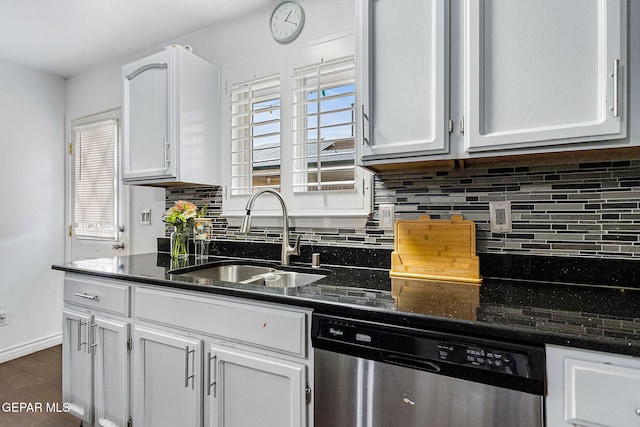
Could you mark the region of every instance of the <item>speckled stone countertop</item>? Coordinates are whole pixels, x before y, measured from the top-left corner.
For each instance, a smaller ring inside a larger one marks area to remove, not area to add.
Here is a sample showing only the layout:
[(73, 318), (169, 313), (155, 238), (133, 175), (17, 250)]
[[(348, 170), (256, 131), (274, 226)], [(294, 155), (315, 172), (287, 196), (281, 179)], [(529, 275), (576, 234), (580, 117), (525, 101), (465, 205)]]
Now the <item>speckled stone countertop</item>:
[[(55, 270), (125, 280), (130, 282), (170, 287), (310, 308), (325, 313), (353, 316), (357, 318), (433, 330), (451, 332), (528, 344), (553, 344), (640, 356), (640, 289), (634, 287), (589, 285), (505, 279), (486, 277), (477, 291), (455, 293), (453, 300), (448, 286), (434, 284), (435, 293), (423, 291), (413, 294), (407, 304), (393, 298), (388, 269), (340, 266), (326, 266), (310, 272), (328, 273), (325, 278), (305, 286), (290, 288), (268, 287), (261, 285), (225, 282), (173, 273), (203, 267), (192, 258), (175, 263), (163, 252), (81, 261), (52, 266)], [(211, 256), (206, 263), (222, 262), (231, 258)]]

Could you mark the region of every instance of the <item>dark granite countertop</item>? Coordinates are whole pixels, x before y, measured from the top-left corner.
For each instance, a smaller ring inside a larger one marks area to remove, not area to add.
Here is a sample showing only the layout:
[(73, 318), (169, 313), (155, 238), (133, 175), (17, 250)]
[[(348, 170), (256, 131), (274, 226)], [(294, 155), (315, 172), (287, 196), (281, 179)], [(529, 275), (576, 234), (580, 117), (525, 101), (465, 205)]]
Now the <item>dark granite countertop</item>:
[[(358, 318), (426, 329), (466, 334), (472, 336), (505, 340), (536, 345), (551, 344), (640, 356), (640, 288), (635, 287), (590, 285), (485, 277), (482, 286), (464, 285), (457, 289), (447, 284), (435, 282), (422, 289), (404, 287), (399, 300), (393, 299), (389, 269), (340, 266), (323, 266), (331, 272), (323, 279), (305, 286), (294, 288), (265, 287), (261, 285), (243, 284), (172, 274), (175, 269), (188, 269), (196, 266), (194, 258), (176, 263), (163, 252), (81, 261), (52, 266), (57, 270), (124, 280), (139, 283), (171, 287), (311, 308), (326, 313), (354, 316)], [(207, 262), (217, 262), (230, 259), (225, 257), (211, 256)]]

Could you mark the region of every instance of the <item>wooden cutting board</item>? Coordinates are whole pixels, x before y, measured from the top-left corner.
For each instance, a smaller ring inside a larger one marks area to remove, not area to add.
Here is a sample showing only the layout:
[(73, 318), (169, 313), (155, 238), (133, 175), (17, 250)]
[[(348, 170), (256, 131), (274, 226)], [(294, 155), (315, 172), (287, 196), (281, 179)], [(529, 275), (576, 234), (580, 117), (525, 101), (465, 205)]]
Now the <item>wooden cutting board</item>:
[(469, 220), (465, 220), (459, 215), (454, 215), (448, 220), (431, 220), (429, 216), (422, 216), (417, 220), (399, 220), (395, 222), (395, 238), (390, 277), (398, 277), (436, 280), (447, 280), (481, 284), (482, 280), (479, 270), (479, 260), (476, 254), (476, 242), (475, 223)]

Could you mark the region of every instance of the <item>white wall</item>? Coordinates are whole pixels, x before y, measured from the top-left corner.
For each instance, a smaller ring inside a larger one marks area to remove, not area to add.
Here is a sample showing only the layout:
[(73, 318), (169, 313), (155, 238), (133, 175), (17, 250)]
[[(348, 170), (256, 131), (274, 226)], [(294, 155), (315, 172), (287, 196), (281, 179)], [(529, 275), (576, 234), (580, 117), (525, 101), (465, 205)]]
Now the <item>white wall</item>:
[(2, 202), (2, 218), (0, 222), (0, 269), (2, 276), (0, 283), (0, 304), (9, 308), (9, 324), (0, 328), (0, 362), (60, 343), (63, 274), (50, 269), (52, 264), (62, 262), (64, 258), (64, 131), (64, 79), (37, 71), (0, 59), (0, 115), (2, 122), (0, 129), (0, 198)]
[[(69, 114), (99, 112), (122, 104), (121, 87), (121, 67), (132, 61), (161, 50), (164, 46), (174, 43), (192, 46), (196, 54), (221, 68), (228, 65), (242, 62), (259, 55), (268, 59), (271, 53), (276, 53), (284, 49), (297, 49), (316, 40), (334, 34), (355, 32), (355, 0), (299, 0), (305, 11), (305, 22), (303, 31), (297, 40), (288, 45), (280, 45), (270, 37), (268, 22), (272, 9), (277, 3), (237, 19), (168, 41), (164, 44), (151, 47), (135, 55), (119, 58), (69, 79), (66, 85), (65, 112)], [(130, 253), (154, 252), (156, 248), (156, 237), (164, 236), (164, 227), (160, 220), (164, 210), (164, 190), (160, 189), (131, 186)], [(139, 211), (143, 208), (152, 208), (152, 227), (138, 225)]]

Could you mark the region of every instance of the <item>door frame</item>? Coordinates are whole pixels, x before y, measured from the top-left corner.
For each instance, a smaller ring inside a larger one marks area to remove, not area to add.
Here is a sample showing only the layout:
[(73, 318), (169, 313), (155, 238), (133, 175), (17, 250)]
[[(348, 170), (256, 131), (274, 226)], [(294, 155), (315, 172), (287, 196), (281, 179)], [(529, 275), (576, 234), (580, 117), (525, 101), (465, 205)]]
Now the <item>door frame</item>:
[[(72, 157), (68, 153), (68, 148), (72, 141), (72, 121), (116, 110), (120, 110), (121, 117), (118, 129), (118, 150), (117, 161), (120, 168), (123, 131), (122, 130), (122, 107), (119, 105), (108, 104), (89, 108), (74, 112), (65, 114), (65, 136), (64, 140), (65, 172), (65, 222), (63, 231), (65, 236), (65, 243), (64, 258), (65, 262), (75, 261), (72, 258), (72, 239), (69, 235), (68, 228), (72, 223), (73, 219), (73, 199), (72, 194), (73, 188), (73, 166)], [(130, 213), (130, 187), (122, 183), (122, 172), (120, 169), (120, 177), (118, 183), (120, 192), (118, 213), (120, 225), (125, 227), (125, 231), (121, 233), (118, 241), (125, 244), (124, 250), (118, 252), (117, 255), (128, 255), (130, 246), (130, 226), (131, 222)]]

